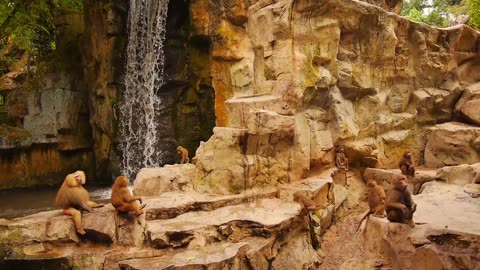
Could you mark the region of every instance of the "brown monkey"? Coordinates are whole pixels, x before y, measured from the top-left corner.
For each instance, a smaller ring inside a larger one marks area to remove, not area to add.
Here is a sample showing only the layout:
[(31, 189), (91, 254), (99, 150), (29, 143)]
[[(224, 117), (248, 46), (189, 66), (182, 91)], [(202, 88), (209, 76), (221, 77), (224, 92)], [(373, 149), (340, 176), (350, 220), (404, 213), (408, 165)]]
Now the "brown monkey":
[(78, 210), (85, 210), (91, 212), (93, 211), (92, 207), (99, 207), (104, 204), (98, 204), (89, 200), (89, 196), (88, 191), (84, 189), (82, 185), (86, 184), (86, 179), (84, 171), (78, 171), (67, 175), (62, 185), (58, 191), (56, 198), (56, 205), (61, 208), (65, 210), (62, 212), (66, 215), (72, 215), (76, 229), (79, 234), (85, 234), (82, 224), (81, 219), (81, 212)]
[(348, 158), (346, 158), (344, 151), (344, 147), (342, 146), (338, 146), (336, 150), (335, 160), (336, 166), (339, 170), (344, 170), (345, 174), (345, 185), (349, 186), (348, 182), (347, 173), (348, 169)]
[(403, 155), (403, 157), (399, 163), (399, 167), (403, 175), (407, 176), (408, 177), (414, 177), (415, 175), (415, 169), (413, 165), (413, 161), (412, 156), (410, 151), (406, 151)]
[(413, 214), (416, 210), (416, 204), (412, 200), (411, 194), (407, 189), (407, 180), (405, 176), (401, 176), (401, 177), (395, 180), (392, 189), (391, 187), (388, 195), (385, 206), (388, 220), (394, 222), (404, 223), (414, 227)]
[(363, 221), (368, 215), (372, 214), (377, 217), (385, 217), (385, 201), (386, 197), (384, 189), (375, 182), (377, 181), (372, 180), (367, 183), (368, 189), (369, 187), (368, 197), (368, 201), (370, 210), (360, 219), (360, 222), (357, 228), (357, 230), (359, 229)]
[(341, 170), (345, 170), (348, 171), (348, 158), (346, 158), (344, 151), (344, 147), (342, 146), (338, 146), (336, 150), (337, 154), (336, 152), (335, 160), (337, 168)]
[(296, 192), (295, 192), (293, 196), (294, 196), (294, 201), (299, 202), (302, 207), (302, 209), (307, 209), (305, 210), (313, 211), (319, 208), (314, 201), (309, 198), (301, 193), (300, 191)]
[(181, 161), (180, 164), (189, 163), (188, 150), (181, 146), (178, 146), (176, 150), (180, 157)]
[(128, 188), (128, 183), (129, 183), (128, 179), (124, 176), (120, 176), (116, 178), (116, 179), (114, 184), (112, 188), (111, 200), (112, 204), (118, 212), (123, 213), (134, 211), (137, 216), (143, 214), (143, 209), (146, 205), (141, 205), (143, 200), (138, 196), (133, 196), (131, 192)]

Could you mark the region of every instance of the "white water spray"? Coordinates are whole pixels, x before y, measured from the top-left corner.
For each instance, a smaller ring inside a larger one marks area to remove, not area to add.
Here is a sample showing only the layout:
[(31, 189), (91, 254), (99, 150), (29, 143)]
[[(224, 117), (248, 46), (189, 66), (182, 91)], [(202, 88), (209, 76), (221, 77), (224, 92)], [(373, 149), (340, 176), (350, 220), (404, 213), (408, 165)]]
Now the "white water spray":
[(159, 111), (161, 101), (157, 94), (158, 90), (164, 83), (163, 69), (165, 60), (163, 48), (165, 38), (167, 14), (168, 8), (168, 0), (130, 0), (129, 22), (128, 31), (129, 31), (126, 61), (125, 89), (120, 106), (120, 134), (121, 140), (120, 147), (123, 154), (122, 167), (122, 173), (128, 177), (133, 177), (141, 167), (158, 167), (162, 162), (156, 147), (159, 139), (157, 135)]

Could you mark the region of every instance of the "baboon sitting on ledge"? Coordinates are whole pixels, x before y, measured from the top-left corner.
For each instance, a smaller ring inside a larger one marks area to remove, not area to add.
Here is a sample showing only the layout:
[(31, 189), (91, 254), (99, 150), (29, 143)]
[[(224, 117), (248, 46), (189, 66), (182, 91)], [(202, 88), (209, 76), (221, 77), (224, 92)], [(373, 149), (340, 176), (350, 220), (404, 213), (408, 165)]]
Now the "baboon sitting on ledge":
[(413, 214), (416, 210), (416, 204), (412, 200), (411, 194), (407, 189), (407, 180), (405, 176), (402, 176), (394, 181), (393, 186), (389, 192), (387, 198), (385, 206), (386, 211), (388, 220), (392, 222), (404, 223), (414, 227)]

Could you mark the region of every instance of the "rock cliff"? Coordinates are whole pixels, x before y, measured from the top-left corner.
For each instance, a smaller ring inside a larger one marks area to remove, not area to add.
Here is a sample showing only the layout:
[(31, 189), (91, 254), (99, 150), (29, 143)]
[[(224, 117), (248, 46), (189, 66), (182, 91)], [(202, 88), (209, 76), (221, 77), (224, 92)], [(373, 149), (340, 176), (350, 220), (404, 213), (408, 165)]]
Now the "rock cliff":
[[(334, 145), (344, 145), (353, 166), (395, 168), (404, 150), (412, 150), (416, 164), (435, 167), (480, 162), (477, 138), (479, 127), (475, 119), (479, 113), (475, 104), (480, 81), (479, 33), (464, 25), (441, 29), (413, 22), (365, 2), (346, 0), (335, 1), (283, 0), (239, 1), (231, 0), (208, 2), (191, 0), (192, 23), (195, 35), (211, 37), (212, 45), (210, 68), (215, 95), (215, 109), (217, 124), (212, 138), (197, 150), (197, 171), (196, 186), (206, 190), (211, 189), (221, 193), (234, 193), (246, 187), (289, 182), (305, 177), (310, 169), (331, 163)], [(377, 5), (383, 7), (387, 3), (395, 3), (389, 11), (402, 1), (386, 1)]]

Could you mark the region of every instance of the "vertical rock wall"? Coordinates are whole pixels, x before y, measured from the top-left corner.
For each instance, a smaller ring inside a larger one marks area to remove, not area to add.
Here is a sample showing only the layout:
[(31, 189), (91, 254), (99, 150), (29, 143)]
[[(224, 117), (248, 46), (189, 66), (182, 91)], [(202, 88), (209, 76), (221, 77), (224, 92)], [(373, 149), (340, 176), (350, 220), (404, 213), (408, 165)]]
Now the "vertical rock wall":
[[(456, 155), (448, 165), (464, 162), (478, 162), (479, 158), (474, 142), (469, 136), (458, 138), (463, 148), (453, 152), (447, 149), (459, 143), (436, 144), (426, 133), (452, 130), (450, 121), (463, 121), (461, 110), (456, 109), (457, 102), (467, 89), (472, 89), (467, 100), (476, 100), (477, 87), (474, 83), (480, 80), (480, 48), (479, 33), (467, 26), (439, 29), (411, 21), (367, 3), (349, 0), (299, 0), (265, 0), (255, 1), (221, 0), (207, 2), (191, 1), (192, 20), (195, 34), (210, 37), (213, 42), (210, 67), (215, 95), (215, 110), (218, 126), (229, 128), (216, 130), (214, 137), (197, 151), (198, 163), (197, 185), (211, 187), (216, 190), (225, 190), (225, 184), (234, 181), (260, 183), (265, 182), (276, 183), (284, 170), (288, 172), (288, 181), (304, 177), (312, 167), (320, 166), (331, 163), (334, 145), (343, 144), (352, 164), (362, 167), (395, 167), (405, 150), (412, 150), (417, 163), (438, 166), (443, 155)], [(294, 128), (280, 125), (273, 128), (280, 118), (294, 118)], [(377, 5), (393, 4), (388, 11), (395, 11), (402, 1), (378, 1)], [(476, 134), (478, 126), (469, 126), (470, 134)], [(236, 154), (224, 154), (226, 145)], [(467, 122), (471, 124), (474, 117), (470, 110)], [(428, 155), (424, 158), (425, 147), (432, 149)], [(214, 158), (222, 153), (221, 165)], [(268, 134), (267, 140), (260, 140), (262, 134)], [(228, 137), (232, 132), (239, 136)], [(445, 122), (445, 126), (434, 126)]]
[(50, 59), (39, 61), (35, 67), (35, 72), (27, 72), (26, 61), (17, 62), (17, 68), (4, 76), (1, 81), (6, 82), (10, 79), (12, 83), (0, 84), (2, 96), (6, 97), (6, 110), (7, 116), (0, 125), (0, 189), (60, 183), (66, 174), (79, 169), (85, 170), (89, 178), (93, 177), (93, 157), (91, 131), (89, 123), (88, 95), (83, 78), (83, 72), (81, 64), (82, 52), (81, 47), (84, 30), (83, 14), (74, 12), (60, 12), (56, 17), (55, 23), (57, 31), (56, 52)]
[(126, 26), (128, 14), (128, 1), (100, 1), (86, 0), (84, 7), (84, 18), (86, 27), (85, 34), (84, 76), (89, 92), (89, 100), (90, 122), (93, 138), (93, 147), (95, 155), (95, 174), (97, 182), (110, 183), (119, 172), (119, 168), (118, 129), (118, 114), (119, 92), (123, 88), (124, 58), (126, 43)]

